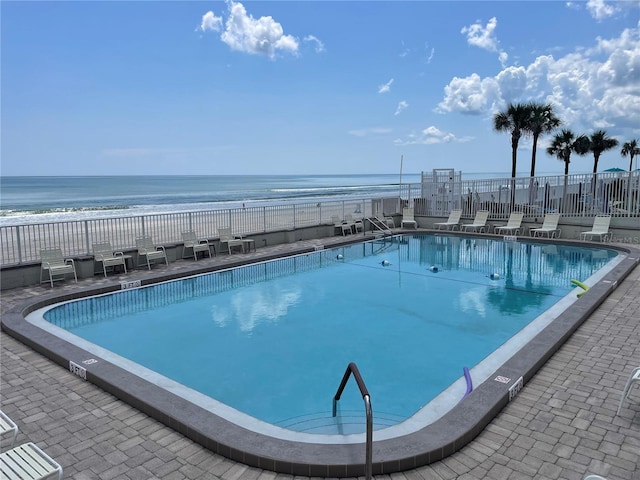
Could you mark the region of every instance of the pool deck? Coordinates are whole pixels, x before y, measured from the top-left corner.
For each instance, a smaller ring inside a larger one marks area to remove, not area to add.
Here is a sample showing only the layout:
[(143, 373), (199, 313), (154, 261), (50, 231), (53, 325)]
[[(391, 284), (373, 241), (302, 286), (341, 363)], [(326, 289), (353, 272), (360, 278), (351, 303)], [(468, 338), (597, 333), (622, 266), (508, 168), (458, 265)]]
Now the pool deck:
[[(640, 480), (640, 394), (637, 404), (626, 404), (619, 416), (615, 415), (622, 390), (631, 370), (640, 365), (640, 266), (633, 271), (590, 316), (484, 430), (465, 447), (445, 459), (417, 469), (375, 477), (413, 480), (472, 479), (582, 479), (588, 474), (598, 474), (610, 480)], [(65, 470), (64, 478), (85, 479), (192, 479), (261, 480), (294, 478), (289, 475), (253, 468), (215, 454), (42, 356), (4, 333), (0, 333), (0, 408), (19, 425), (20, 430), (16, 444), (33, 441), (61, 464)], [(211, 260), (183, 260), (155, 267), (152, 271), (138, 270), (115, 278), (121, 280), (145, 279), (162, 272), (185, 273), (212, 263), (220, 265), (267, 256), (284, 254), (302, 246), (328, 245), (343, 240), (338, 237), (262, 248), (248, 254), (220, 255)], [(1, 313), (28, 299), (51, 294), (51, 288), (45, 285), (9, 290), (1, 294)], [(54, 291), (72, 292), (77, 289), (112, 283), (114, 278), (97, 275), (93, 278), (56, 284)]]

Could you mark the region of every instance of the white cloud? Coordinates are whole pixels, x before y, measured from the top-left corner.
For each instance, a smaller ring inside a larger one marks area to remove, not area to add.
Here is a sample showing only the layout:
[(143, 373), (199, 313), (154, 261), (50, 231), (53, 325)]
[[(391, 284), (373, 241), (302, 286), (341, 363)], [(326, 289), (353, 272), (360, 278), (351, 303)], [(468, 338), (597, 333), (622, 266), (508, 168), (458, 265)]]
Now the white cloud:
[(397, 107), (396, 111), (394, 115), (398, 115), (409, 106), (407, 102), (403, 100), (404, 101), (400, 101)]
[(315, 46), (315, 50), (317, 53), (321, 53), (325, 51), (325, 48), (323, 42), (322, 42), (316, 37), (312, 35), (308, 35), (302, 39), (306, 42), (308, 42), (313, 43)]
[(465, 137), (457, 138), (453, 133), (441, 131), (441, 130), (434, 126), (430, 126), (417, 133), (409, 134), (406, 139), (396, 139), (394, 143), (401, 146), (405, 145), (418, 144), (424, 145), (457, 142), (461, 143), (471, 141), (473, 137)]
[(591, 128), (595, 125), (612, 125), (627, 127), (640, 124), (640, 21), (638, 27), (624, 30), (618, 38), (604, 39), (598, 38), (594, 47), (577, 51), (558, 58), (548, 55), (539, 56), (528, 66), (511, 66), (504, 68), (495, 76), (482, 78), (477, 74), (462, 78), (454, 77), (445, 88), (444, 98), (435, 111), (442, 112), (460, 112), (470, 114), (492, 113), (502, 108), (508, 103), (526, 101), (533, 99), (552, 103), (559, 117), (568, 125), (575, 122)]
[(483, 27), (481, 23), (478, 22), (467, 27), (462, 28), (461, 33), (466, 34), (467, 36), (467, 42), (471, 45), (490, 51), (498, 51), (498, 42), (494, 33), (497, 26), (497, 19), (493, 16), (489, 21), (486, 26)]
[(222, 17), (217, 17), (211, 10), (203, 15), (200, 27), (200, 31), (220, 31), (222, 27)]
[[(265, 16), (255, 19), (249, 14), (241, 3), (230, 0), (227, 3), (229, 15), (224, 26), (224, 30), (220, 36), (221, 40), (233, 50), (251, 54), (264, 55), (272, 59), (280, 52), (286, 52), (296, 55), (300, 46), (297, 39), (290, 35), (285, 35), (282, 26), (270, 16)], [(203, 15), (200, 30), (205, 31), (221, 31), (223, 20), (210, 11)]]
[(427, 63), (430, 64), (432, 59), (433, 59), (435, 52), (435, 48), (431, 48), (431, 51), (427, 59)]
[(394, 81), (394, 79), (392, 77), (386, 84), (379, 86), (378, 93), (388, 93), (392, 84)]
[(496, 17), (492, 17), (485, 27), (478, 20), (478, 22), (467, 27), (462, 28), (461, 33), (466, 34), (467, 38), (467, 44), (478, 47), (491, 52), (498, 52), (498, 59), (503, 67), (505, 66), (508, 59), (508, 54), (502, 50), (499, 49), (499, 42), (495, 34), (495, 31), (498, 23)]
[(588, 0), (586, 4), (587, 9), (593, 18), (599, 21), (612, 16), (619, 10), (615, 6), (607, 3), (603, 0)]

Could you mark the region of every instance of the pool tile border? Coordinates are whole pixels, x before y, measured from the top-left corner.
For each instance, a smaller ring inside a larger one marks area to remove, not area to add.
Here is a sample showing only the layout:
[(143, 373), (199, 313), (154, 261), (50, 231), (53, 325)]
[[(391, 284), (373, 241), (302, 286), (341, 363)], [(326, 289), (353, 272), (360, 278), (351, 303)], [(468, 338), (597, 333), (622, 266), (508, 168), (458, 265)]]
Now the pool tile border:
[[(314, 477), (355, 477), (364, 475), (364, 444), (315, 444), (295, 442), (265, 436), (240, 427), (104, 360), (88, 365), (81, 363), (94, 355), (33, 325), (24, 319), (28, 313), (53, 303), (120, 290), (120, 284), (115, 283), (101, 287), (80, 289), (71, 293), (52, 294), (18, 305), (3, 315), (1, 325), (4, 331), (65, 368), (72, 361), (85, 367), (87, 380), (214, 452), (247, 465), (287, 474)], [(375, 441), (373, 449), (373, 474), (378, 475), (413, 469), (442, 459), (458, 450), (475, 438), (508, 402), (508, 390), (518, 378), (523, 377), (525, 385), (533, 375), (640, 262), (640, 248), (605, 245), (626, 254), (625, 258), (567, 310), (563, 312), (480, 385), (443, 417), (417, 432), (387, 440)], [(190, 271), (189, 276), (248, 263), (239, 259), (223, 266), (198, 268)], [(161, 274), (142, 282), (146, 285), (183, 277), (184, 273)], [(539, 241), (539, 243), (558, 243), (582, 246), (593, 244), (582, 242)], [(512, 379), (507, 384), (492, 380), (498, 375)], [(283, 256), (274, 254), (254, 259), (262, 261)], [(476, 234), (467, 236), (492, 238), (496, 236)], [(307, 248), (290, 254), (314, 251)], [(415, 230), (406, 233), (416, 234)]]

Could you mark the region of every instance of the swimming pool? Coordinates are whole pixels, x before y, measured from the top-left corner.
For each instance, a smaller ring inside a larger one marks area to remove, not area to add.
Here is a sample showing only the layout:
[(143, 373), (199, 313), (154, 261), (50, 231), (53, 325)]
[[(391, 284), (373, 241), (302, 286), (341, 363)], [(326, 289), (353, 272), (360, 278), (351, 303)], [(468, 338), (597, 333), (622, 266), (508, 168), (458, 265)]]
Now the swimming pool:
[[(554, 303), (571, 290), (570, 279), (576, 277), (583, 280), (594, 271), (588, 265), (592, 260), (603, 266), (615, 253), (607, 249), (581, 249), (542, 242), (532, 243), (506, 243), (482, 237), (438, 236), (408, 236), (389, 242), (375, 242), (345, 247), (338, 252), (328, 251), (312, 253), (278, 262), (257, 264), (242, 273), (223, 272), (217, 276), (226, 279), (218, 282), (216, 295), (230, 293), (232, 287), (239, 284), (256, 297), (255, 288), (266, 280), (289, 279), (292, 269), (306, 277), (320, 273), (332, 284), (345, 268), (358, 272), (358, 281), (348, 281), (350, 296), (337, 299), (335, 292), (325, 292), (325, 296), (316, 288), (314, 292), (317, 310), (327, 303), (341, 312), (348, 301), (358, 305), (361, 318), (370, 323), (380, 311), (389, 314), (380, 301), (385, 297), (394, 298), (402, 288), (409, 287), (407, 297), (400, 302), (401, 307), (409, 311), (409, 319), (425, 317), (430, 311), (441, 314), (444, 307), (435, 300), (411, 305), (410, 300), (435, 290), (444, 304), (452, 303), (442, 295), (456, 286), (457, 309), (466, 312), (462, 320), (471, 320), (472, 328), (487, 327), (477, 320), (491, 318), (497, 310), (506, 312), (511, 320), (520, 311), (530, 312), (530, 306), (537, 304), (549, 306), (549, 299)], [(262, 324), (255, 320), (266, 317), (264, 312), (279, 312), (295, 308), (298, 297), (311, 288), (296, 289), (298, 282), (293, 282), (287, 287), (263, 295), (269, 308), (260, 308), (258, 314), (244, 314), (237, 317), (254, 320), (242, 324), (230, 321), (225, 325), (236, 324), (236, 330), (251, 332), (249, 336), (255, 338), (265, 324), (282, 322), (280, 313)], [(189, 280), (185, 288), (165, 287), (160, 297), (146, 295), (149, 303), (160, 304), (188, 292), (187, 296), (202, 295), (212, 287), (199, 285), (197, 280)], [(330, 372), (330, 388), (324, 395), (328, 405), (347, 362), (342, 361), (336, 372)], [(415, 337), (403, 331), (396, 341), (388, 334), (376, 349), (387, 348), (391, 344), (413, 341)], [(375, 418), (378, 405), (384, 405), (383, 397), (371, 387)], [(100, 356), (95, 363), (86, 364), (88, 373), (94, 368), (96, 375), (104, 362)], [(506, 301), (504, 292), (508, 290), (514, 291), (520, 299), (515, 302)], [(208, 316), (213, 323), (224, 323), (225, 316), (219, 313)], [(343, 441), (356, 444), (361, 441), (358, 435), (346, 435)], [(375, 370), (360, 366), (367, 383)], [(347, 334), (348, 346), (360, 339), (359, 334)], [(554, 278), (558, 284), (539, 284), (543, 278)], [(462, 364), (454, 366), (454, 378), (460, 377)], [(121, 302), (120, 308), (127, 310), (136, 302)], [(490, 280), (489, 273), (500, 272), (500, 280)], [(404, 433), (419, 433), (417, 429), (400, 429)], [(484, 304), (478, 300), (484, 295), (492, 300)], [(375, 438), (395, 440), (400, 436), (391, 437), (382, 435)], [(144, 289), (123, 293), (138, 296)], [(415, 464), (418, 455), (406, 454)], [(234, 304), (229, 300), (218, 304), (228, 306)], [(374, 297), (376, 305), (365, 304)], [(433, 265), (438, 266), (438, 273), (429, 268)], [(318, 317), (323, 319), (330, 316), (325, 312)], [(398, 415), (403, 418), (408, 414), (403, 410)], [(259, 460), (257, 466), (270, 467)], [(381, 260), (387, 260), (390, 265), (382, 266)], [(260, 303), (255, 301), (250, 303), (255, 308)], [(292, 436), (297, 441), (303, 441), (300, 436)], [(491, 372), (501, 366), (492, 365)], [(381, 465), (386, 461), (383, 455), (380, 459)], [(314, 459), (321, 462), (323, 454)], [(386, 279), (382, 288), (380, 278)], [(339, 445), (335, 442), (329, 441), (328, 445)], [(106, 311), (114, 311), (113, 304)], [(219, 361), (213, 369), (223, 365)], [(336, 337), (338, 327), (333, 327)], [(326, 469), (336, 464), (330, 462)]]
[[(47, 309), (43, 318), (81, 338), (259, 420), (297, 431), (330, 434), (361, 433), (365, 431), (365, 415), (355, 385), (351, 383), (340, 403), (340, 414), (333, 418), (330, 399), (347, 364), (356, 362), (375, 401), (374, 428), (381, 429), (407, 420), (462, 376), (462, 368), (474, 367), (573, 289), (571, 278), (587, 279), (617, 254), (610, 250), (560, 246), (553, 255), (540, 245), (492, 240), (464, 240), (454, 237), (420, 235), (391, 238), (288, 258), (73, 302)], [(439, 258), (439, 250), (448, 254)]]

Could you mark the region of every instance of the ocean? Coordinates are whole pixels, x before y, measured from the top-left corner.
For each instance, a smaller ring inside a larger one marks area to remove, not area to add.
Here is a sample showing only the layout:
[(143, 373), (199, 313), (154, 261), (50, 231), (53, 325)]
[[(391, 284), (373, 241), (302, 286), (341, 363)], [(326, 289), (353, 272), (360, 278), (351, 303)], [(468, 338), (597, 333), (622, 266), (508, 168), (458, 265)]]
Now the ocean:
[[(75, 220), (105, 217), (143, 215), (184, 211), (223, 209), (279, 204), (293, 202), (297, 203), (397, 196), (400, 182), (400, 174), (371, 174), (367, 175), (285, 175), (171, 176), (67, 176), (45, 177), (32, 176), (12, 177), (0, 177), (0, 226)], [(464, 174), (463, 180), (486, 178), (509, 177), (505, 173)], [(420, 184), (421, 174), (402, 174), (402, 184)]]

